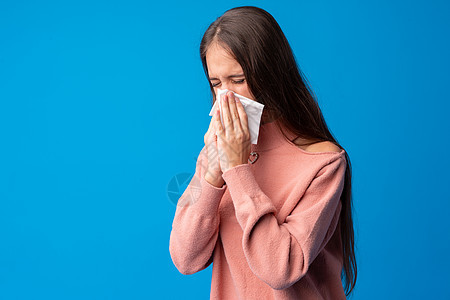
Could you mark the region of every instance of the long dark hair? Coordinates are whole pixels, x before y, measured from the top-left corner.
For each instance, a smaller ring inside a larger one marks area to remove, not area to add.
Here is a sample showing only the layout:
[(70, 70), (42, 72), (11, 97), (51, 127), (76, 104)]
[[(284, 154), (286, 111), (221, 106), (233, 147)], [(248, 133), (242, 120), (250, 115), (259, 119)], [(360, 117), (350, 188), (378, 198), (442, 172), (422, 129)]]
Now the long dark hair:
[[(252, 6), (243, 6), (230, 9), (212, 23), (205, 32), (200, 44), (200, 55), (204, 70), (209, 82), (214, 102), (215, 98), (214, 89), (209, 79), (206, 57), (206, 53), (212, 42), (216, 42), (229, 51), (242, 67), (248, 86), (256, 101), (264, 104), (271, 117), (276, 117), (279, 122), (298, 137), (309, 140), (313, 143), (329, 140), (343, 149), (330, 132), (314, 95), (298, 65), (290, 46), (279, 25), (270, 13), (260, 8)], [(344, 188), (341, 196), (342, 208), (338, 224), (342, 239), (343, 269), (341, 275), (341, 281), (345, 276), (345, 284), (346, 296), (351, 293), (356, 283), (357, 271), (354, 246), (354, 234), (352, 216), (351, 164), (346, 150), (345, 155), (347, 163)], [(281, 127), (279, 127), (286, 139), (290, 141)]]

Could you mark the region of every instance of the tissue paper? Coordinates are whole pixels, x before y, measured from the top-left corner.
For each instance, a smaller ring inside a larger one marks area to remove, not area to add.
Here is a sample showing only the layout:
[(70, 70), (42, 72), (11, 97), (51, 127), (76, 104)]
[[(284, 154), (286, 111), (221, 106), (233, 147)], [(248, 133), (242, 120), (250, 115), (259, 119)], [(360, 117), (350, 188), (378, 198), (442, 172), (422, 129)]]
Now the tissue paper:
[[(234, 96), (238, 98), (242, 104), (247, 115), (251, 141), (252, 144), (257, 144), (259, 132), (260, 123), (264, 105), (258, 102), (233, 92)], [(216, 109), (216, 106), (219, 105), (220, 117), (222, 125), (223, 127), (224, 125), (220, 103), (222, 101), (222, 97), (230, 90), (226, 89), (224, 90), (218, 89), (217, 90), (216, 100), (208, 116), (212, 116)]]

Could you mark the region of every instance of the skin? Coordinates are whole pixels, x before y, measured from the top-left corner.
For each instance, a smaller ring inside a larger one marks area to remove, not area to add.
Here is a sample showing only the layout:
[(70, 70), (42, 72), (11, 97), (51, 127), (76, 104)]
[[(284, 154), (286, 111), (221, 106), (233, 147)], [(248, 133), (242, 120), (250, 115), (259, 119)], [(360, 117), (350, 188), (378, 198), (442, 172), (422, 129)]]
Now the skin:
[[(247, 164), (251, 149), (251, 143), (247, 116), (243, 107), (238, 98), (234, 97), (233, 92), (228, 92), (223, 98), (221, 109), (223, 113), (224, 127), (221, 123), (218, 108), (212, 118), (208, 129), (204, 137), (204, 141), (207, 149), (208, 163), (204, 177), (211, 184), (217, 187), (222, 187), (225, 182), (222, 177), (222, 174), (229, 169), (242, 164)], [(218, 88), (223, 89), (227, 89), (251, 99), (255, 98), (248, 87), (243, 70), (239, 63), (221, 46), (214, 41), (207, 50), (206, 56), (209, 78), (216, 94)], [(321, 142), (306, 146), (300, 146), (303, 150), (307, 150), (312, 152), (331, 151), (340, 151), (340, 148), (331, 142)], [(263, 123), (274, 121), (264, 109), (261, 121)], [(294, 141), (295, 144), (300, 145), (309, 142), (299, 138)]]
[[(216, 110), (204, 139), (208, 155), (208, 164), (204, 179), (214, 186), (220, 187), (225, 183), (221, 175), (229, 169), (242, 164), (247, 164), (251, 149), (251, 143), (247, 116), (242, 105), (234, 95), (229, 91), (223, 98), (221, 110), (223, 114), (224, 126), (220, 123), (219, 109)], [(241, 66), (225, 49), (218, 44), (213, 42), (207, 50), (206, 58), (208, 69), (209, 79), (214, 88), (214, 91), (217, 95), (217, 89), (227, 89), (251, 99), (255, 99), (249, 89)]]
[[(212, 42), (208, 50), (206, 56), (210, 81), (214, 88), (214, 91), (217, 95), (217, 89), (219, 88), (223, 90), (228, 89), (236, 93), (251, 99), (255, 99), (254, 95), (251, 92), (247, 84), (242, 67), (226, 50), (217, 43)], [(268, 114), (267, 110), (264, 110), (261, 118), (261, 123), (264, 124), (273, 120)], [(236, 77), (229, 77), (234, 76)]]

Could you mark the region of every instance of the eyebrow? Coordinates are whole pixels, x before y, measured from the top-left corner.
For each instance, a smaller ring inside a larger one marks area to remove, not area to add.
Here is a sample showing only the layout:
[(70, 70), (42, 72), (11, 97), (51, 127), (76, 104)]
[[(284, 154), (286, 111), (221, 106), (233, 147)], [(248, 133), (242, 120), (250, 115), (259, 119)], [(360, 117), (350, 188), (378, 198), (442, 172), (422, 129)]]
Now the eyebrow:
[[(233, 74), (235, 75), (231, 75), (226, 78), (229, 78), (242, 77), (245, 75), (243, 74)], [(218, 78), (212, 77), (210, 77), (209, 80), (218, 80)]]

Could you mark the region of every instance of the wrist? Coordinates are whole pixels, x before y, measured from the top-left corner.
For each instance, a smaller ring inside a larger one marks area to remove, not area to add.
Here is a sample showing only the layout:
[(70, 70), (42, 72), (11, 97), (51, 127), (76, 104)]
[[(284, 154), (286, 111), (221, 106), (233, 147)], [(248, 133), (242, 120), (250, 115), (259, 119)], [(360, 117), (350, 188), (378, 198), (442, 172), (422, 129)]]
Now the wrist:
[(208, 175), (208, 172), (204, 177), (205, 181), (206, 181), (210, 184), (218, 188), (222, 188), (225, 184), (225, 181), (223, 179), (219, 180), (215, 179)]

